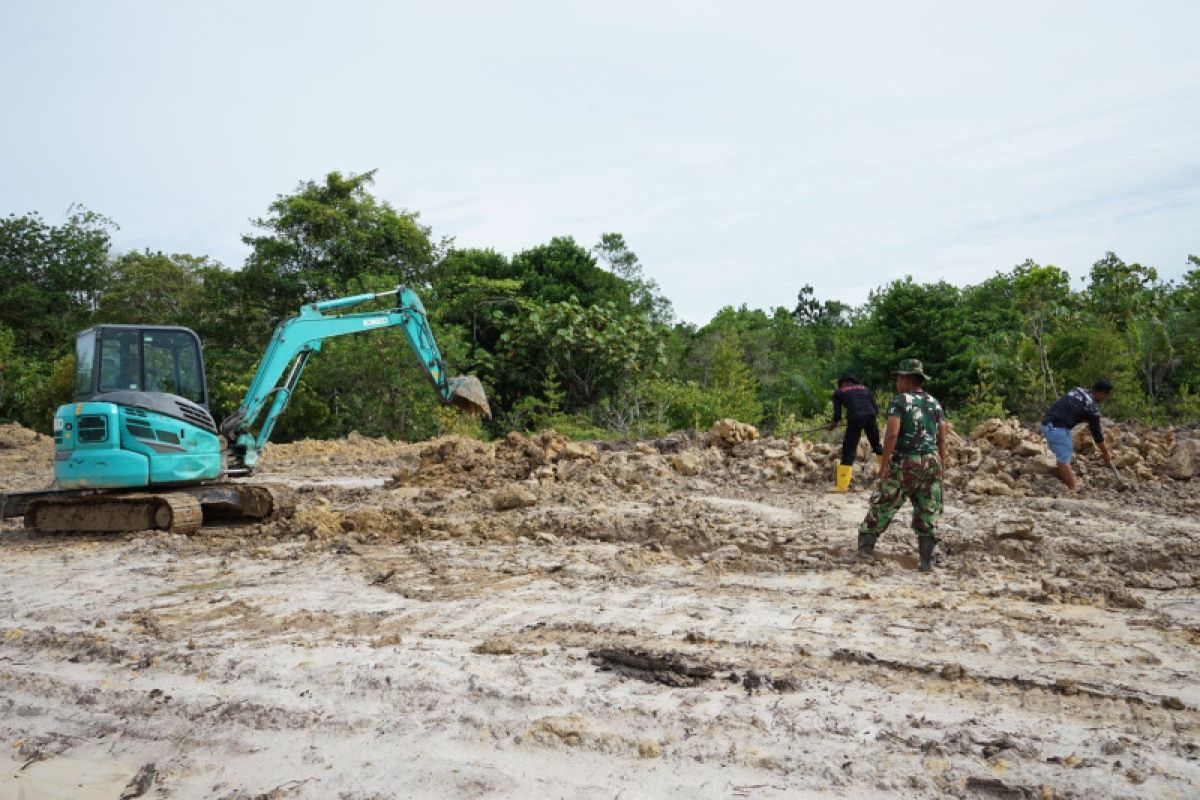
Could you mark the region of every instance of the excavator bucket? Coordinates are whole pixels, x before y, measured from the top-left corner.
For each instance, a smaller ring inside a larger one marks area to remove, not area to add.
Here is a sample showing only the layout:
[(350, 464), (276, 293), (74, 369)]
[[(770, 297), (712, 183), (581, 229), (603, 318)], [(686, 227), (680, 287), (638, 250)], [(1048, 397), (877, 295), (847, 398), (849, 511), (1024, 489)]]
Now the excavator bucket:
[(451, 395), (450, 402), (452, 406), (469, 413), (482, 416), (491, 419), (490, 406), (481, 383), (475, 376), (465, 376), (451, 379)]

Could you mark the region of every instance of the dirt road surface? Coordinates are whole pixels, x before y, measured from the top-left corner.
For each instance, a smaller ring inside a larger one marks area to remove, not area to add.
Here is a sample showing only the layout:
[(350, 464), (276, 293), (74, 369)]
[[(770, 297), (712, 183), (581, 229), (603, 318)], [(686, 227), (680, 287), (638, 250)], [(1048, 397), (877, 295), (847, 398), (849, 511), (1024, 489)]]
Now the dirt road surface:
[[(33, 536), (11, 521), (0, 530), (0, 797), (388, 798), (503, 797), (635, 798), (930, 797), (1200, 797), (1200, 481), (1160, 477), (1158, 466), (1185, 448), (1179, 432), (1124, 465), (1132, 491), (1121, 492), (1093, 465), (1079, 495), (1068, 495), (1033, 465), (1045, 452), (1016, 453), (1031, 436), (1002, 448), (984, 438), (958, 440), (942, 523), (939, 565), (931, 575), (915, 571), (915, 541), (901, 516), (887, 532), (872, 563), (853, 559), (854, 539), (870, 493), (825, 494), (834, 448), (731, 437), (710, 443), (687, 437), (599, 448), (545, 435), (487, 445), (454, 438), (411, 446), (363, 439), (273, 447), (260, 479), (293, 484), (300, 500), (294, 517), (253, 526), (206, 528), (197, 535)], [(49, 441), (11, 428), (0, 439), (1, 490), (45, 486), (53, 453)], [(856, 482), (869, 488), (871, 469), (860, 469)]]

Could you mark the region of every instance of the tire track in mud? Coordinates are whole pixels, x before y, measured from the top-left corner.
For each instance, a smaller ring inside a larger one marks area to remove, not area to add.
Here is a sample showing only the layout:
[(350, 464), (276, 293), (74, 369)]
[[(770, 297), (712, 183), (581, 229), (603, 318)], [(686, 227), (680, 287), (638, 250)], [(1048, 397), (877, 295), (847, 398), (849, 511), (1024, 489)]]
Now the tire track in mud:
[[(866, 495), (830, 498), (784, 479), (766, 483), (750, 460), (704, 454), (714, 471), (685, 481), (641, 451), (591, 482), (585, 458), (543, 474), (560, 482), (525, 483), (536, 505), (504, 512), (494, 506), (496, 485), (376, 487), (376, 478), (304, 491), (304, 525), (210, 530), (190, 539), (152, 535), (54, 542), (6, 538), (0, 560), (10, 586), (0, 586), (0, 739), (21, 740), (28, 753), (100, 751), (160, 765), (163, 785), (183, 795), (245, 797), (289, 785), (297, 796), (327, 797), (352, 787), (360, 796), (551, 793), (610, 797), (622, 790), (714, 796), (811, 791), (954, 796), (1160, 796), (1200, 792), (1197, 756), (1200, 606), (1193, 604), (1200, 529), (1192, 519), (1169, 515), (1166, 488), (1114, 502), (1047, 497), (971, 500), (947, 513), (943, 568), (928, 577), (911, 572), (912, 542), (898, 520), (876, 563), (854, 564), (847, 558)], [(401, 789), (394, 780), (399, 763), (426, 764)]]

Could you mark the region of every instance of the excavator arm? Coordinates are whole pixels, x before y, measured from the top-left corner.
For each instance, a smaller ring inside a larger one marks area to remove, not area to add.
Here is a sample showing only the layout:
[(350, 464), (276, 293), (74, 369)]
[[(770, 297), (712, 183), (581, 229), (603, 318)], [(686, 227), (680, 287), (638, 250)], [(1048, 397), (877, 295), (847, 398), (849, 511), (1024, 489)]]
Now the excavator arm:
[[(303, 307), (298, 316), (288, 319), (277, 327), (238, 409), (221, 423), (220, 430), (229, 442), (231, 452), (225, 472), (230, 475), (247, 475), (253, 471), (279, 417), (286, 408), (309, 359), (320, 350), (324, 339), (386, 328), (400, 327), (425, 370), (441, 402), (477, 414), (490, 417), (490, 408), (480, 382), (473, 376), (449, 378), (428, 322), (426, 312), (418, 296), (409, 288), (401, 286), (387, 292), (363, 294), (313, 303)], [(340, 314), (326, 313), (396, 294), (396, 306), (381, 311)], [(262, 417), (256, 434), (253, 428)]]

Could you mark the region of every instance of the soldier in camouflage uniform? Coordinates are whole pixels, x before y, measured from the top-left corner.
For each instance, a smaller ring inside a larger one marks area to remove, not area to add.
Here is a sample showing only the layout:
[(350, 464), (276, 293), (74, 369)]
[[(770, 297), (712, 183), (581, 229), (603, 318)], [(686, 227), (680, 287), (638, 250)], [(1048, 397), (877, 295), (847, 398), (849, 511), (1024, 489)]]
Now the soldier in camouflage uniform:
[(912, 526), (917, 534), (920, 558), (919, 570), (931, 570), (936, 539), (935, 521), (942, 508), (942, 472), (946, 457), (945, 416), (939, 402), (921, 388), (926, 377), (919, 359), (905, 359), (894, 374), (897, 393), (888, 407), (879, 489), (871, 496), (869, 512), (858, 530), (858, 549), (861, 556), (872, 557), (877, 537), (885, 531), (895, 514), (908, 498), (913, 504)]

